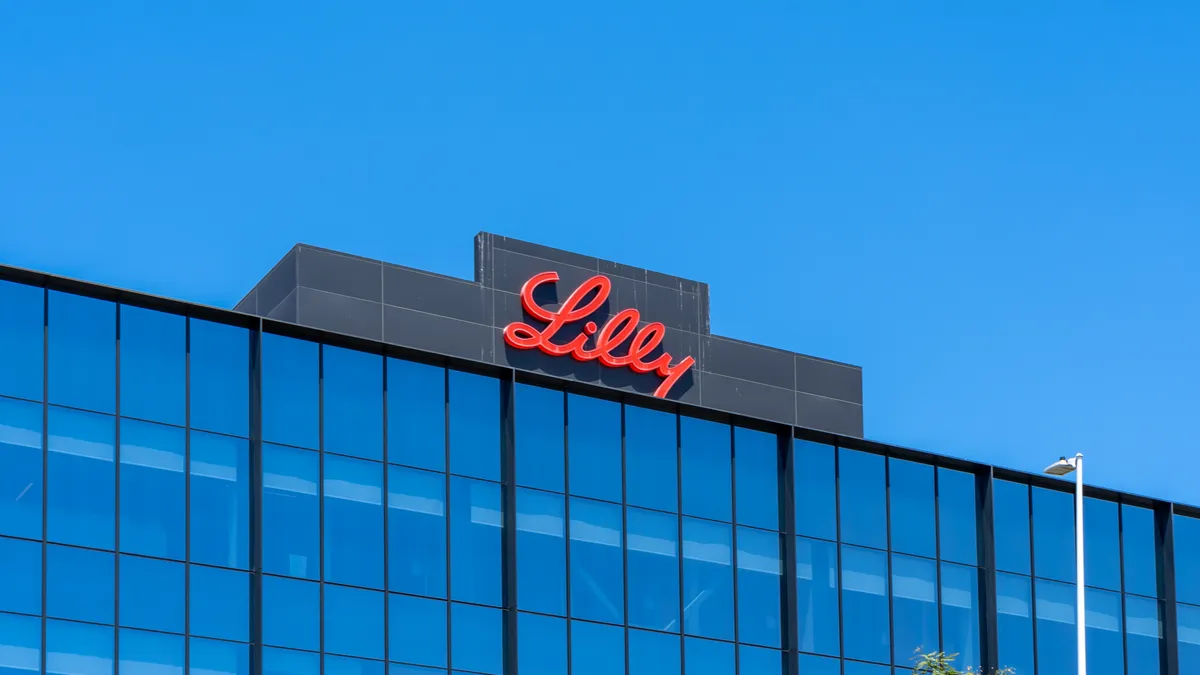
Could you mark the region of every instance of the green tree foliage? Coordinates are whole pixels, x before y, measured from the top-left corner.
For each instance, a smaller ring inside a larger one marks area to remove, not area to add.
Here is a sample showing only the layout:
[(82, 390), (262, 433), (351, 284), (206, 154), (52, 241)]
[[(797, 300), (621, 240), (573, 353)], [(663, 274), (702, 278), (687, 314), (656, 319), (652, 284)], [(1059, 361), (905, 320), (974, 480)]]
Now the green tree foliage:
[(1003, 668), (986, 673), (981, 669), (976, 669), (969, 665), (965, 671), (958, 670), (953, 664), (958, 655), (939, 652), (931, 652), (923, 654), (919, 653), (915, 658), (916, 664), (913, 671), (913, 675), (1017, 675), (1012, 668)]

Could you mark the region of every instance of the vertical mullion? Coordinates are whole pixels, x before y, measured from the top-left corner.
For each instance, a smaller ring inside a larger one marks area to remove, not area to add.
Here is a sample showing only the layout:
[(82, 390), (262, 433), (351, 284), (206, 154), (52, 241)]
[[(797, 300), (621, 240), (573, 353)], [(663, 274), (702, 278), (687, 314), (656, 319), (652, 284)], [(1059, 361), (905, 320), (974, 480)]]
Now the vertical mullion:
[(675, 417), (676, 426), (677, 496), (677, 536), (679, 556), (677, 561), (678, 571), (678, 609), (679, 617), (678, 621), (680, 637), (680, 673), (686, 675), (686, 643), (685, 616), (684, 553), (684, 538), (683, 525), (684, 519), (683, 498), (682, 417), (676, 412)]
[[(1120, 602), (1121, 620), (1120, 618), (1123, 664), (1122, 673), (1129, 673), (1128, 640), (1128, 620), (1125, 581), (1124, 530), (1124, 504), (1119, 501), (1116, 504), (1118, 519), (1119, 576)], [(1085, 631), (1086, 629), (1086, 615), (1085, 618)]]
[(319, 501), (319, 537), (318, 556), (320, 612), (319, 624), (320, 628), (319, 644), (320, 650), (320, 673), (324, 674), (325, 670), (325, 556), (325, 502), (324, 489), (325, 463), (324, 440), (324, 345), (318, 343), (318, 448), (317, 452), (318, 466), (317, 496)]
[(263, 549), (262, 532), (263, 469), (262, 416), (262, 345), (263, 323), (261, 317), (249, 334), (249, 435), (249, 465), (250, 481), (249, 518), (251, 581), (251, 673), (261, 675), (263, 666), (262, 623), (262, 587)]
[(113, 307), (116, 314), (115, 375), (115, 429), (114, 462), (115, 482), (114, 541), (114, 617), (113, 621), (114, 633), (113, 672), (119, 675), (120, 669), (120, 601), (121, 533), (120, 526), (121, 504), (121, 431), (122, 426), (121, 411), (121, 305), (118, 301)]
[(1176, 558), (1174, 548), (1174, 504), (1157, 504), (1155, 510), (1156, 534), (1156, 559), (1159, 578), (1162, 613), (1163, 637), (1160, 643), (1164, 675), (1180, 675), (1176, 572)]
[(986, 673), (999, 668), (997, 585), (997, 578), (995, 557), (994, 492), (994, 470), (989, 466), (984, 472), (975, 474), (978, 521), (977, 554), (982, 579), (979, 610), (982, 665)]
[(514, 675), (518, 672), (518, 627), (517, 602), (519, 590), (517, 582), (517, 494), (515, 470), (515, 371), (509, 370), (501, 381), (499, 420), (500, 428), (501, 477), (503, 530), (502, 535), (502, 567), (503, 579), (502, 594), (504, 627), (503, 638), (503, 673)]
[(729, 424), (730, 485), (731, 489), (731, 556), (732, 566), (733, 626), (735, 665), (734, 671), (735, 675), (741, 675), (740, 664), (739, 599), (738, 569), (739, 565), (737, 502), (737, 489), (736, 480), (737, 470), (736, 463), (737, 453), (735, 428), (733, 424)]
[[(184, 636), (190, 634), (190, 619), (191, 521), (191, 422), (190, 408), (191, 400), (190, 384), (191, 370), (190, 356), (191, 344), (190, 337), (191, 317), (184, 317), (185, 331), (185, 418), (184, 423), (185, 455), (184, 468), (185, 490), (184, 496), (185, 508), (185, 553), (184, 576)], [(190, 672), (190, 650), (186, 648), (186, 636), (183, 660), (184, 673)], [(253, 595), (249, 600), (253, 606)]]
[(627, 493), (627, 480), (626, 405), (621, 401), (620, 406), (620, 456), (621, 522), (622, 576), (622, 623), (624, 646), (624, 673), (629, 673), (629, 629), (628, 554), (628, 516)]
[(568, 395), (562, 391), (563, 425), (564, 497), (564, 536), (566, 576), (566, 622), (567, 626), (566, 639), (567, 654), (566, 675), (572, 675), (573, 648), (572, 637), (573, 632), (571, 578), (572, 573), (571, 562), (571, 522), (570, 518), (571, 494), (570, 487), (569, 416), (570, 412)]
[(785, 650), (785, 674), (798, 675), (799, 667), (798, 620), (796, 531), (794, 499), (794, 452), (795, 448), (794, 431), (789, 427), (784, 435), (778, 435), (779, 511), (779, 520), (782, 540), (781, 581), (781, 591), (783, 595), (783, 610), (781, 619), (782, 643)]
[[(935, 568), (934, 589), (936, 606), (935, 610), (937, 618), (938, 643), (940, 651), (945, 651), (944, 636), (944, 622), (942, 602), (942, 564), (941, 541), (940, 506), (940, 490), (941, 468), (934, 465), (934, 514), (935, 536)], [(890, 513), (891, 502), (889, 496), (888, 507)], [(890, 535), (890, 515), (889, 517), (889, 537)], [(894, 595), (894, 588), (890, 589)], [(891, 548), (889, 539), (889, 549)]]
[(41, 572), (40, 663), (40, 672), (46, 672), (47, 630), (46, 610), (47, 598), (48, 516), (49, 474), (48, 426), (49, 386), (49, 291), (43, 287), (43, 357), (42, 432), (42, 538), (41, 554), (42, 558)]
[(837, 571), (836, 575), (837, 585), (837, 598), (839, 629), (838, 633), (839, 645), (839, 659), (846, 659), (844, 646), (846, 625), (845, 620), (843, 594), (843, 565), (841, 519), (841, 501), (840, 496), (841, 492), (840, 477), (840, 447), (833, 447), (834, 459), (834, 481), (836, 541), (835, 548)]
[(451, 572), (452, 561), (451, 517), (453, 505), (451, 501), (450, 457), (451, 429), (450, 416), (451, 412), (450, 399), (450, 372), (448, 368), (443, 367), (443, 386), (444, 468), (445, 511), (446, 557), (446, 623), (445, 627), (446, 641), (446, 662), (449, 668), (454, 667), (451, 661), (452, 649), (452, 585), (453, 581)]
[[(890, 667), (896, 663), (896, 653), (894, 622), (894, 585), (892, 552), (890, 478), (890, 456), (884, 455), (883, 459), (885, 470), (885, 493), (884, 497), (885, 513), (886, 546), (885, 559), (886, 563), (885, 584), (887, 595), (889, 622), (888, 634), (889, 640)], [(937, 536), (936, 527), (937, 509), (936, 494), (937, 476), (935, 467), (935, 541)], [(935, 573), (935, 600), (940, 600), (937, 588), (939, 584), (937, 582), (939, 569)], [(939, 638), (940, 636), (940, 601), (937, 610), (939, 617)], [(939, 563), (935, 561), (935, 569)]]
[(389, 541), (389, 472), (388, 419), (388, 358), (383, 354), (381, 358), (382, 442), (382, 474), (383, 536), (383, 629), (384, 642), (383, 644), (384, 668), (388, 670), (390, 661), (390, 614)]
[[(1038, 627), (1036, 582), (1037, 578), (1036, 571), (1036, 560), (1034, 527), (1033, 522), (1035, 517), (1033, 496), (1034, 486), (1026, 483), (1027, 491), (1028, 514), (1030, 522), (1029, 558), (1030, 568), (1029, 584), (1031, 604), (1031, 623), (1034, 666), (1035, 675), (1040, 670), (1040, 655), (1038, 643)], [(1051, 672), (1044, 675), (1056, 675)]]

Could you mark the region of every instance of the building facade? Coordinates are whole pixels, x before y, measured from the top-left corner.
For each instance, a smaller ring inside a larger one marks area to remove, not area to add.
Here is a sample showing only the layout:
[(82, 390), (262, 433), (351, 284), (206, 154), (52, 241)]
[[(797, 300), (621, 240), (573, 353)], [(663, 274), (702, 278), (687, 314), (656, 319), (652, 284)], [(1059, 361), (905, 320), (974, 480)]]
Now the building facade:
[[(486, 234), (476, 238), (476, 279), (465, 281), (299, 245), (232, 312), (11, 268), (0, 273), (0, 674), (245, 675), (877, 675), (908, 672), (916, 650), (955, 652), (961, 666), (1012, 666), (1018, 675), (1064, 675), (1075, 670), (1074, 504), (1070, 483), (863, 440), (861, 369), (710, 334), (706, 284)], [(1200, 509), (1089, 487), (1085, 504), (1088, 659), (1090, 675), (1200, 674)]]

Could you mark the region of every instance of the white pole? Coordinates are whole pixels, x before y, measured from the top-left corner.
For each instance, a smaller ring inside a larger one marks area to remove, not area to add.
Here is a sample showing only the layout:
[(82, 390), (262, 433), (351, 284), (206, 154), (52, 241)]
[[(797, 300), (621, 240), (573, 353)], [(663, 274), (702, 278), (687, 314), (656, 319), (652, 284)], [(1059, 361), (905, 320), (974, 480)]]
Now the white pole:
[(1084, 567), (1085, 569), (1084, 542), (1083, 459), (1081, 452), (1075, 456), (1076, 491), (1075, 498), (1076, 522), (1075, 531), (1076, 537), (1077, 613), (1077, 649), (1078, 675), (1086, 675), (1087, 671), (1086, 662), (1086, 624)]

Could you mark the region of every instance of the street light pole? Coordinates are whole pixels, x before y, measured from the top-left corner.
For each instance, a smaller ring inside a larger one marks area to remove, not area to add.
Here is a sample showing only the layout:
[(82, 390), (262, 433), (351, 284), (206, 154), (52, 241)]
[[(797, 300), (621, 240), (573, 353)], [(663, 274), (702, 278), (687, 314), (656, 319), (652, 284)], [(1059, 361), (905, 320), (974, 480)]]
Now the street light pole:
[(1086, 658), (1086, 634), (1085, 583), (1083, 474), (1083, 454), (1078, 452), (1072, 459), (1063, 458), (1045, 469), (1045, 473), (1060, 477), (1072, 472), (1075, 472), (1075, 539), (1076, 557), (1077, 653), (1078, 675), (1087, 675)]

